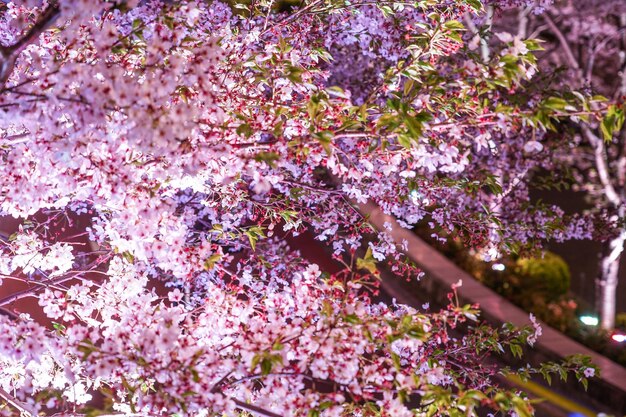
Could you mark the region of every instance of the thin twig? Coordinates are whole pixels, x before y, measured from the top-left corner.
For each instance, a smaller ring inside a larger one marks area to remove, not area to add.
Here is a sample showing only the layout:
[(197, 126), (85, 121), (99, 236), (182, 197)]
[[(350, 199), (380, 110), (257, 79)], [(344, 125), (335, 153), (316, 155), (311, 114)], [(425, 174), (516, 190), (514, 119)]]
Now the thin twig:
[(580, 83), (582, 81), (581, 77), (582, 77), (580, 66), (568, 42), (564, 35), (550, 16), (547, 13), (542, 16), (550, 29), (557, 38), (565, 54), (567, 60), (571, 68), (575, 70)]
[(604, 189), (606, 197), (614, 206), (619, 207), (622, 205), (622, 200), (611, 182), (609, 168), (606, 159), (606, 152), (604, 142), (601, 138), (599, 138), (587, 125), (583, 124), (581, 125), (584, 135), (586, 136), (594, 150), (596, 170), (597, 170), (600, 181)]
[[(96, 269), (85, 269), (87, 270), (76, 271), (72, 271), (67, 274), (57, 277), (51, 278), (45, 281), (38, 281), (37, 284), (44, 284), (39, 286), (23, 290), (12, 294), (4, 298), (0, 299), (0, 306), (8, 305), (20, 299), (30, 296), (35, 296), (40, 291), (42, 287), (57, 285), (59, 285), (72, 280), (90, 281), (90, 280), (81, 276), (81, 275), (89, 273), (99, 273), (103, 275), (108, 276), (107, 274), (101, 271), (97, 271)], [(94, 268), (107, 261), (106, 259), (99, 261), (94, 261), (90, 266)]]
[(23, 49), (36, 40), (60, 15), (60, 8), (55, 4), (45, 10), (34, 25), (19, 39), (13, 45), (6, 47), (0, 47), (0, 89), (3, 89), (6, 82), (13, 72), (17, 58)]
[(8, 48), (9, 53), (19, 53), (24, 48), (34, 41), (44, 31), (60, 16), (60, 10), (58, 5), (52, 5), (46, 9), (35, 24), (29, 29), (27, 33), (23, 36), (14, 44)]
[(254, 414), (266, 417), (283, 417), (280, 415), (272, 412), (259, 407), (252, 404), (248, 404), (242, 401), (233, 398), (234, 403), (239, 407), (245, 410)]
[(11, 146), (14, 145), (27, 142), (30, 140), (30, 132), (26, 132), (18, 134), (5, 136), (0, 136), (0, 146), (7, 145)]
[(307, 12), (314, 7), (322, 2), (322, 0), (316, 0), (311, 3), (303, 8), (279, 21), (269, 28), (266, 29), (259, 35), (262, 36), (269, 31), (276, 27), (283, 25), (292, 21), (299, 17), (299, 15)]
[(30, 407), (26, 404), (17, 399), (13, 396), (1, 388), (0, 389), (0, 397), (4, 400), (10, 405), (19, 411), (22, 416), (32, 417), (37, 414), (30, 410)]

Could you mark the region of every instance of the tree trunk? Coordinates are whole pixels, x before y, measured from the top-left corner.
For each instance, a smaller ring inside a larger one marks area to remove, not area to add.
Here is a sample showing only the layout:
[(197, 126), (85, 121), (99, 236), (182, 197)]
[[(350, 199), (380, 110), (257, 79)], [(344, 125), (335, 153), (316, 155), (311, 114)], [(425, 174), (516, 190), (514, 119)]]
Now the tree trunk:
[(616, 291), (618, 283), (619, 264), (626, 239), (626, 230), (622, 229), (619, 235), (607, 242), (602, 254), (602, 258), (600, 264), (600, 275), (596, 282), (596, 307), (598, 311), (600, 320), (600, 326), (605, 329), (610, 329), (614, 328), (616, 311)]

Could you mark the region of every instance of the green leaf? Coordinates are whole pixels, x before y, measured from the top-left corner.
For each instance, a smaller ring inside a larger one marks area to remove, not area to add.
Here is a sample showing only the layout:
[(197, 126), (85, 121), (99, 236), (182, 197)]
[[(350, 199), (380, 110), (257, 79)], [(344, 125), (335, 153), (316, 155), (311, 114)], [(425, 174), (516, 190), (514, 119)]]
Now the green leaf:
[(514, 396), (511, 400), (513, 407), (513, 411), (515, 411), (519, 417), (533, 417), (533, 414), (531, 410), (530, 406), (528, 402), (522, 398), (518, 396)]
[(348, 314), (344, 316), (345, 321), (351, 324), (360, 324), (361, 322), (360, 318), (357, 315), (353, 314)]
[(413, 326), (407, 331), (407, 335), (412, 338), (420, 340), (425, 340), (427, 337), (428, 333), (425, 332), (423, 327), (421, 326), (415, 325), (417, 326)]
[(624, 122), (624, 113), (623, 109), (619, 109), (614, 105), (610, 105), (607, 110), (607, 114), (603, 119), (600, 125), (601, 130), (603, 137), (605, 141), (610, 141), (612, 138), (614, 133), (618, 132), (622, 129)]
[(56, 331), (60, 333), (64, 333), (66, 329), (66, 325), (65, 327), (63, 324), (55, 322), (52, 322), (53, 327)]
[(164, 16), (163, 19), (163, 21), (165, 25), (168, 29), (173, 30), (174, 28), (174, 18), (170, 16)]
[(399, 355), (393, 352), (391, 352), (391, 356), (394, 367), (398, 370), (402, 369), (402, 368)]
[(465, 30), (465, 26), (460, 22), (456, 20), (449, 20), (443, 24), (443, 27), (450, 30)]
[(383, 14), (385, 18), (387, 18), (393, 15), (394, 13), (393, 9), (389, 6), (388, 5), (384, 5), (378, 4), (377, 6), (379, 9)]
[(612, 128), (613, 124), (611, 120), (607, 117), (605, 117), (602, 121), (600, 125), (601, 130), (603, 137), (606, 142), (611, 141), (613, 133)]
[(519, 358), (521, 358), (523, 354), (523, 350), (521, 346), (515, 343), (512, 343), (509, 347), (514, 357)]
[(311, 51), (311, 53), (313, 56), (321, 59), (327, 63), (331, 63), (333, 59), (332, 55), (327, 51), (321, 48), (316, 48)]
[(468, 5), (473, 8), (475, 12), (479, 12), (482, 11), (483, 6), (481, 1), (479, 0), (465, 0)]
[(205, 270), (209, 271), (213, 269), (216, 264), (222, 259), (222, 255), (220, 254), (214, 254), (209, 257), (210, 258), (205, 259), (204, 264), (204, 266)]
[(540, 51), (545, 49), (540, 45), (541, 40), (535, 39), (529, 39), (524, 41), (524, 43), (529, 51)]
[(419, 139), (422, 135), (422, 123), (415, 117), (410, 116), (405, 114), (403, 119), (410, 134), (413, 139)]
[(317, 139), (327, 154), (331, 153), (330, 143), (331, 145), (333, 136), (331, 132), (325, 131), (320, 131), (322, 132), (317, 132), (313, 134), (313, 137)]
[(253, 130), (249, 124), (245, 123), (243, 123), (237, 127), (236, 132), (239, 135), (246, 136), (244, 137), (248, 138), (253, 134)]
[(95, 346), (94, 348), (90, 341), (89, 344), (85, 343), (80, 343), (77, 348), (80, 352), (84, 353), (83, 354), (82, 360), (85, 361), (95, 350)]
[(415, 120), (421, 124), (428, 122), (431, 120), (432, 120), (432, 116), (429, 112), (423, 111), (421, 111), (414, 116)]
[(322, 307), (321, 312), (323, 316), (329, 317), (332, 315), (333, 315), (334, 310), (332, 305), (328, 300), (324, 300), (322, 303)]
[(623, 109), (617, 109), (615, 113), (615, 131), (618, 132), (621, 130), (624, 124), (625, 118), (625, 113)]
[(435, 22), (439, 23), (441, 20), (441, 16), (439, 13), (435, 12), (432, 12), (428, 14), (427, 17)]
[(326, 90), (329, 94), (329, 95), (345, 99), (349, 99), (349, 97), (347, 93), (341, 88), (337, 86), (331, 86), (326, 88)]
[(568, 102), (565, 100), (561, 98), (555, 97), (549, 97), (542, 102), (542, 106), (545, 108), (555, 110), (564, 110), (568, 106)]
[(264, 375), (268, 375), (272, 370), (273, 364), (271, 358), (264, 358), (261, 362), (261, 374)]
[(282, 136), (283, 132), (284, 122), (285, 121), (281, 120), (277, 122), (277, 123), (274, 127), (272, 131), (272, 132), (275, 137), (279, 137)]
[(248, 236), (249, 242), (253, 251), (257, 250), (256, 249), (256, 244), (259, 239), (260, 238), (264, 238), (266, 237), (263, 230), (260, 226), (252, 226), (247, 230), (243, 233), (247, 236)]
[(320, 410), (324, 410), (332, 406), (333, 404), (333, 402), (331, 401), (324, 401), (320, 403), (318, 407)]
[(291, 82), (296, 83), (301, 83), (302, 81), (302, 75), (304, 71), (302, 68), (297, 67), (293, 66), (289, 66), (288, 69), (287, 73), (287, 77)]
[(135, 259), (133, 255), (128, 251), (126, 251), (122, 253), (122, 256), (128, 263), (133, 264)]
[(114, 54), (122, 54), (126, 52), (127, 50), (125, 46), (120, 44), (116, 45), (111, 48), (111, 52)]
[(201, 379), (199, 374), (197, 370), (194, 368), (190, 368), (190, 371), (192, 375), (192, 380), (197, 383), (199, 383)]
[(258, 240), (258, 237), (254, 235), (247, 232), (246, 233), (246, 234), (248, 237), (250, 245), (253, 251), (257, 250), (256, 249), (256, 244)]
[(580, 381), (583, 386), (585, 391), (587, 391), (588, 387), (588, 380), (585, 378), (581, 379)]
[(237, 9), (240, 9), (245, 11), (249, 11), (249, 9), (247, 5), (239, 2), (236, 2), (231, 6)]
[(264, 151), (257, 153), (254, 157), (254, 159), (258, 162), (265, 162), (268, 166), (273, 167), (275, 166), (275, 160), (276, 162), (279, 158), (280, 160), (280, 155), (278, 153), (274, 152), (269, 152)]
[(290, 197), (296, 200), (300, 199), (300, 198), (304, 193), (304, 189), (300, 187), (294, 187), (289, 190)]
[(255, 369), (262, 359), (262, 356), (258, 354), (254, 355), (251, 362), (250, 370), (251, 374)]
[(405, 148), (411, 148), (412, 144), (411, 138), (407, 135), (401, 134), (399, 134), (397, 138), (399, 144)]
[(376, 261), (374, 257), (373, 259), (372, 253), (372, 249), (368, 247), (367, 251), (364, 258), (357, 258), (357, 265), (356, 263), (358, 269), (364, 269), (371, 273), (371, 274), (378, 275), (378, 270), (376, 266)]

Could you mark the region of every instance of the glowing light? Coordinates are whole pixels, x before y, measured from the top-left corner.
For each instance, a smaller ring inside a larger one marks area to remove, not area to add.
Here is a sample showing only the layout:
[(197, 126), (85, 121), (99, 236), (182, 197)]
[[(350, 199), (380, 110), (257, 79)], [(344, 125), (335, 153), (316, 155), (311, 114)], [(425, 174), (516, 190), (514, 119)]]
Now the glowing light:
[(626, 334), (616, 334), (618, 333), (611, 335), (611, 339), (617, 342), (621, 343), (626, 341)]
[(580, 320), (583, 324), (591, 326), (597, 326), (599, 322), (599, 320), (597, 317), (585, 315), (580, 317)]
[(504, 264), (500, 263), (496, 263), (492, 265), (492, 269), (496, 271), (504, 271), (506, 268)]
[(412, 189), (409, 195), (411, 199), (412, 202), (417, 205), (422, 205), (426, 206), (430, 205), (430, 200), (423, 195), (418, 191), (414, 189), (413, 191)]

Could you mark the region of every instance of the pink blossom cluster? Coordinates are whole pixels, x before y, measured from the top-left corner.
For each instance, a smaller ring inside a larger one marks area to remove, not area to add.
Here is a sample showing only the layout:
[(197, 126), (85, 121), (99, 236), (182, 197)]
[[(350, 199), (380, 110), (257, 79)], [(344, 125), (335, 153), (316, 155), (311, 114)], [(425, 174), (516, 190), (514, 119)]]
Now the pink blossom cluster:
[[(463, 400), (456, 388), (487, 390), (493, 369), (476, 367), (495, 345), (478, 341), (500, 337), (482, 328), (460, 339), (447, 332), (478, 313), (453, 304), (441, 312), (424, 314), (412, 308), (374, 302), (379, 290), (377, 262), (389, 261), (393, 270), (414, 279), (419, 272), (403, 263), (403, 249), (386, 230), (375, 233), (357, 206), (372, 201), (407, 227), (430, 219), (446, 231), (464, 230), (477, 246), (549, 238), (542, 230), (562, 213), (529, 209), (525, 173), (550, 162), (540, 154), (542, 135), (521, 122), (529, 108), (515, 108), (506, 98), (520, 90), (533, 74), (531, 54), (521, 41), (504, 42), (494, 62), (480, 62), (464, 49), (462, 16), (480, 11), (472, 1), (372, 5), (368, 0), (333, 6), (315, 0), (287, 13), (275, 12), (271, 1), (237, 7), (219, 1), (47, 1), (9, 2), (0, 13), (0, 39), (3, 55), (0, 91), (0, 213), (22, 220), (22, 226), (0, 246), (0, 277), (29, 285), (27, 290), (0, 300), (11, 314), (0, 315), (0, 394), (13, 408), (0, 408), (0, 413), (81, 415), (93, 405), (121, 415), (238, 415), (245, 411), (267, 416), (366, 416), (373, 407), (383, 415), (413, 416), (416, 400), (440, 389), (451, 391), (450, 408), (461, 409), (466, 400), (497, 409), (501, 406), (488, 395)], [(292, 249), (288, 242), (305, 232), (328, 244), (342, 268), (325, 272)], [(89, 250), (83, 249), (52, 227), (80, 215), (88, 217)], [(35, 295), (46, 319), (41, 321), (14, 306), (21, 296)], [(501, 343), (526, 342), (525, 332), (510, 332)], [(509, 227), (494, 231), (489, 205)], [(573, 234), (584, 234), (584, 225), (577, 223)], [(489, 181), (500, 193), (485, 190)]]

